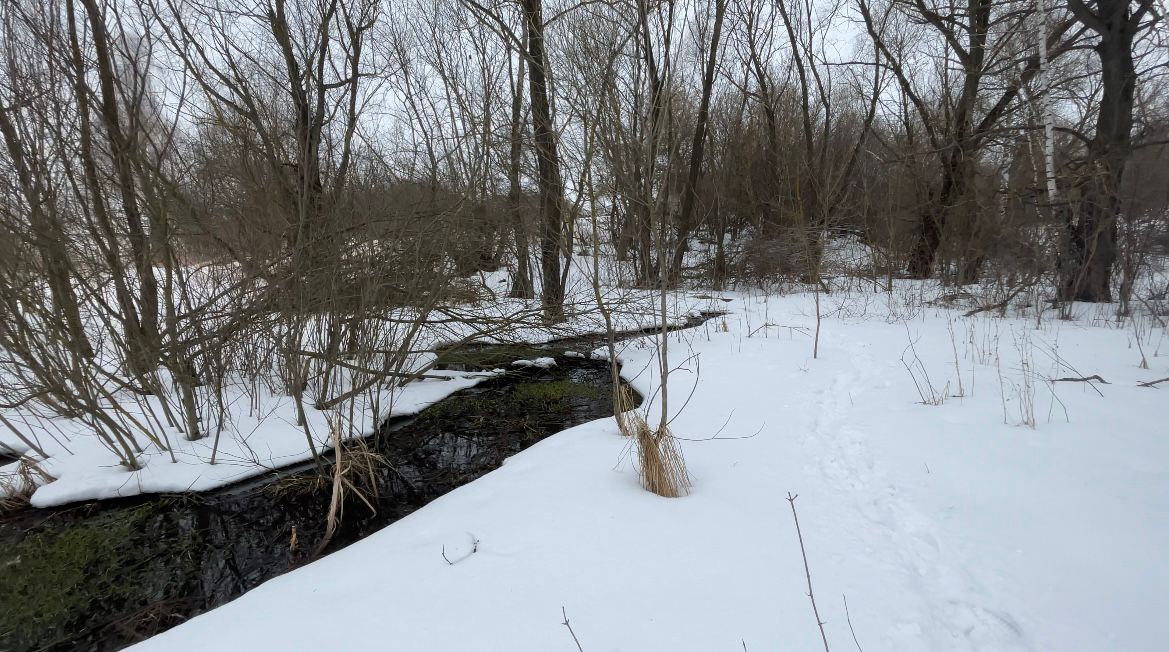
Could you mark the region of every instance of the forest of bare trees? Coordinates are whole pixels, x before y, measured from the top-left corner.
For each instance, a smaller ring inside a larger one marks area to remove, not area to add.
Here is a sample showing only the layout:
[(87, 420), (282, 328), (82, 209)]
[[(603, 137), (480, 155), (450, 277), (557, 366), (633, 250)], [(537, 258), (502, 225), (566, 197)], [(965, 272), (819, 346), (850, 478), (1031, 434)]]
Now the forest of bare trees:
[[(553, 324), (565, 319), (566, 281), (572, 254), (598, 244), (581, 225), (591, 217), (629, 286), (664, 289), (697, 284), (721, 287), (773, 279), (824, 287), (826, 244), (847, 234), (870, 246), (872, 281), (933, 277), (948, 285), (993, 283), (1007, 293), (1036, 287), (1051, 301), (1119, 302), (1119, 311), (1141, 299), (1136, 282), (1150, 254), (1169, 247), (1169, 36), (1158, 0), (621, 0), (552, 2), (543, 0), (13, 0), (0, 8), (0, 344), (4, 407), (36, 403), (88, 423), (131, 469), (148, 439), (165, 450), (164, 429), (116, 407), (129, 396), (172, 396), (155, 416), (193, 438), (217, 433), (227, 411), (222, 386), (240, 382), (294, 396), (299, 410), (335, 409), (393, 382), (428, 372), (409, 365), (422, 324), (470, 321), (479, 335), (529, 317)], [(493, 320), (458, 312), (476, 291), (468, 277), (509, 266), (512, 299), (532, 299), (528, 309)]]

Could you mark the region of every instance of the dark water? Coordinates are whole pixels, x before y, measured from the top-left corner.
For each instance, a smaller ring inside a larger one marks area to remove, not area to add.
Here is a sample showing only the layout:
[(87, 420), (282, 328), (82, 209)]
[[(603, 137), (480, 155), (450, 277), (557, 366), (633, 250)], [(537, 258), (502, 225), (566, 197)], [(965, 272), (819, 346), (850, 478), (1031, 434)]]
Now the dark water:
[[(265, 581), (314, 559), (323, 536), (332, 486), (311, 468), (271, 475), (211, 494), (159, 496), (84, 504), (51, 510), (25, 510), (0, 518), (0, 651), (37, 650), (118, 650), (234, 598)], [(388, 525), (439, 496), (500, 466), (503, 460), (551, 434), (583, 422), (612, 415), (612, 384), (607, 363), (559, 356), (554, 369), (518, 371), (460, 392), (411, 419), (390, 421), (367, 444), (382, 457), (362, 491), (377, 511), (352, 496), (346, 501), (342, 523), (321, 555), (340, 549)], [(478, 349), (475, 354), (448, 361), (449, 367), (496, 366), (502, 359), (495, 349)], [(512, 350), (502, 357), (554, 355), (543, 348), (540, 352)]]

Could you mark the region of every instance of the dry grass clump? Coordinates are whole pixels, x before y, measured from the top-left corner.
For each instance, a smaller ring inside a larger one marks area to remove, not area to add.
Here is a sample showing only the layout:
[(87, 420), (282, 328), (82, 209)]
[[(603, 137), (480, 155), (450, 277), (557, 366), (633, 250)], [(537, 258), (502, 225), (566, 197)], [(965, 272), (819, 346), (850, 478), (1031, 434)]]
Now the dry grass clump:
[(20, 510), (28, 506), (31, 492), (12, 489), (12, 485), (16, 482), (10, 476), (0, 477), (0, 515)]
[(341, 452), (337, 460), (327, 465), (320, 473), (299, 473), (282, 478), (272, 484), (270, 490), (275, 496), (306, 495), (331, 492), (335, 481), (339, 480), (346, 493), (352, 493), (375, 512), (371, 498), (377, 499), (377, 476), (376, 471), (380, 466), (388, 464), (382, 455), (370, 449), (368, 442), (363, 439), (341, 441)]
[[(354, 497), (362, 503), (373, 513), (377, 512), (376, 504), (378, 499), (378, 468), (389, 465), (384, 456), (371, 449), (365, 438), (342, 439), (339, 427), (334, 427), (332, 434), (334, 460), (323, 472), (299, 474), (282, 479), (273, 485), (272, 491), (276, 496), (330, 493), (330, 501), (326, 517), (326, 531), (315, 549), (314, 556), (319, 555), (331, 540), (343, 517), (344, 504), (349, 497)], [(295, 531), (292, 546), (297, 547)]]
[(614, 416), (619, 430), (622, 435), (628, 437), (632, 437), (635, 433), (635, 417), (632, 413), (635, 404), (631, 388), (623, 383), (618, 382), (616, 386), (614, 412)]
[(31, 495), (37, 487), (51, 482), (56, 479), (40, 467), (37, 462), (27, 457), (22, 457), (14, 472), (0, 475), (0, 514), (8, 513), (22, 509), (29, 505)]
[(642, 486), (653, 493), (665, 497), (678, 497), (688, 494), (690, 482), (684, 459), (675, 439), (664, 425), (655, 432), (649, 426), (645, 418), (640, 415), (634, 415), (627, 420), (633, 423), (635, 443), (637, 447), (639, 467), (639, 475)]
[(370, 449), (365, 439), (359, 438), (343, 442), (341, 438), (341, 428), (335, 424), (332, 430), (335, 459), (333, 466), (331, 499), (326, 521), (326, 531), (314, 554), (319, 555), (331, 540), (342, 517), (344, 501), (347, 495), (353, 495), (363, 502), (372, 512), (376, 513), (376, 508), (370, 498), (377, 501), (377, 467), (385, 462), (384, 457)]

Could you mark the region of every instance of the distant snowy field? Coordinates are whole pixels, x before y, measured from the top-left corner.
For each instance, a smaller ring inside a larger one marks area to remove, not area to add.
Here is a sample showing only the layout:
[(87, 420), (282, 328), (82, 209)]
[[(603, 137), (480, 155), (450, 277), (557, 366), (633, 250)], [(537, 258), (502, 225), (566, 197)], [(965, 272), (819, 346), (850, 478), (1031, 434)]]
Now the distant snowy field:
[[(788, 494), (798, 510), (815, 596), (832, 651), (1164, 650), (1169, 635), (1169, 385), (1138, 386), (1169, 375), (1169, 340), (1154, 319), (1117, 327), (1107, 307), (1076, 306), (1072, 320), (1058, 321), (1052, 311), (1009, 318), (927, 307), (922, 286), (906, 285), (889, 294), (871, 290), (823, 295), (819, 358), (811, 357), (816, 312), (812, 295), (725, 294), (727, 317), (670, 337), (670, 402), (680, 410), (672, 422), (694, 479), (691, 496), (664, 500), (640, 489), (629, 444), (608, 418), (559, 433), (508, 460), (505, 465), (351, 547), (269, 582), (233, 602), (133, 648), (144, 651), (270, 650), (544, 651), (577, 649), (561, 615), (563, 607), (584, 652), (821, 650)], [(654, 337), (626, 342), (623, 374), (646, 396), (657, 396)], [(1094, 376), (1109, 384), (1056, 380)]]

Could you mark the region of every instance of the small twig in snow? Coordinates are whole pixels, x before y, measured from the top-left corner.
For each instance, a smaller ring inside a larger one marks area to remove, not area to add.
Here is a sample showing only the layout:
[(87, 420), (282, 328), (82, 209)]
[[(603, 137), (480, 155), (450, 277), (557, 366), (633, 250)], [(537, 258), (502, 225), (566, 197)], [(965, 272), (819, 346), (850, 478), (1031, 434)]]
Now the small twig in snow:
[(479, 541), (473, 534), (468, 533), (472, 541), (472, 550), (462, 557), (452, 560), (448, 558), (445, 552), (445, 543), (442, 548), (442, 557), (447, 564), (452, 566), (465, 560), (478, 551)]
[(846, 616), (846, 620), (850, 630), (850, 632), (859, 652), (863, 652), (863, 649), (860, 644), (852, 625), (847, 603), (847, 599), (846, 595), (842, 594)]
[(1157, 380), (1146, 382), (1139, 383), (1138, 386), (1143, 387), (1154, 387), (1158, 384), (1169, 381), (1169, 377), (1165, 377), (1167, 378), (1162, 378)]
[(566, 610), (564, 606), (562, 606), (562, 615), (564, 619), (562, 623), (569, 631), (579, 652), (584, 652), (580, 642), (572, 628), (566, 614)]
[(806, 551), (802, 537), (802, 533), (799, 524), (794, 502), (799, 494), (793, 495), (789, 492), (787, 498), (791, 508), (803, 559), (806, 574), (808, 589), (808, 594), (821, 635), (824, 646), (825, 652), (829, 652), (829, 648), (824, 627), (824, 623), (818, 613), (818, 609), (815, 602)]

